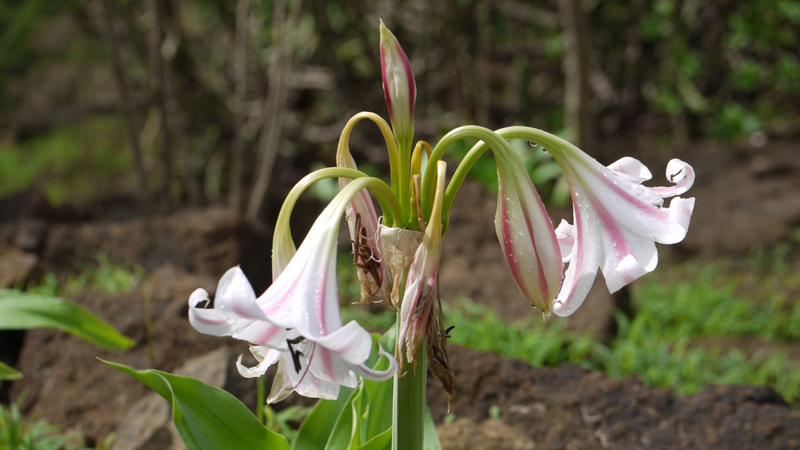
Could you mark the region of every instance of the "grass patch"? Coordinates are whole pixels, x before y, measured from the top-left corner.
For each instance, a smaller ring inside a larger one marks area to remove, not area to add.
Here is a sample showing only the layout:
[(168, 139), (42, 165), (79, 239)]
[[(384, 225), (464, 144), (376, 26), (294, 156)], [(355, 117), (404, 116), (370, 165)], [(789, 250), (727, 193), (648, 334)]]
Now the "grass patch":
[(25, 291), (32, 294), (55, 297), (62, 296), (73, 296), (82, 290), (88, 290), (103, 294), (126, 293), (131, 292), (136, 289), (146, 275), (144, 269), (138, 265), (128, 266), (111, 261), (103, 252), (98, 251), (95, 255), (96, 264), (82, 270), (78, 275), (69, 277), (65, 286), (61, 286), (57, 277), (51, 272), (46, 272), (38, 284), (30, 287)]
[[(42, 419), (27, 419), (20, 412), (16, 404), (12, 404), (8, 406), (0, 405), (0, 448), (12, 450), (90, 450), (84, 445), (83, 436), (79, 431), (66, 432)], [(97, 445), (96, 450), (107, 450), (117, 435), (111, 432), (103, 442)]]

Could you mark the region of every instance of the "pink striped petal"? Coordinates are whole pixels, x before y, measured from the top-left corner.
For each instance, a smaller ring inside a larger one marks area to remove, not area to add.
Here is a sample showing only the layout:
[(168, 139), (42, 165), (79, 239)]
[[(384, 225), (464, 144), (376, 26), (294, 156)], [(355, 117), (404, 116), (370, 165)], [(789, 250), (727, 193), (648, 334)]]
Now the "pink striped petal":
[(559, 316), (569, 316), (581, 305), (593, 283), (598, 268), (603, 272), (608, 289), (613, 292), (655, 269), (658, 259), (655, 243), (670, 244), (680, 242), (686, 235), (694, 205), (694, 199), (674, 198), (668, 207), (663, 207), (663, 197), (684, 193), (694, 181), (694, 172), (689, 165), (679, 160), (672, 160), (668, 166), (667, 175), (677, 185), (671, 188), (651, 188), (640, 185), (639, 181), (649, 178), (649, 171), (634, 158), (624, 158), (606, 168), (574, 146), (566, 145), (560, 148), (552, 148), (551, 153), (563, 169), (572, 194), (575, 223), (573, 228), (564, 224), (559, 226), (562, 236), (574, 235), (574, 244), (570, 253), (565, 259), (569, 261), (563, 284), (552, 310)]
[(519, 288), (532, 304), (547, 314), (561, 284), (563, 266), (561, 250), (549, 216), (524, 167), (503, 158), (497, 158), (499, 188), (495, 227), (508, 267)]

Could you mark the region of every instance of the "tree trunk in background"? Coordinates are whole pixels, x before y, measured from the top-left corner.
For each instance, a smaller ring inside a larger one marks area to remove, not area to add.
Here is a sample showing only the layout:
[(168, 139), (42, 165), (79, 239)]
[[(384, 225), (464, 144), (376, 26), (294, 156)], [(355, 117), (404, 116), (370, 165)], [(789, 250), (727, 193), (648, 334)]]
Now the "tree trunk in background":
[(236, 31), (234, 55), (235, 110), (232, 149), (231, 153), (232, 159), (232, 166), (228, 204), (229, 208), (238, 211), (242, 208), (242, 177), (243, 143), (242, 129), (244, 125), (245, 106), (247, 87), (247, 56), (249, 0), (237, 0)]
[(171, 210), (171, 193), (172, 161), (169, 137), (169, 128), (165, 89), (165, 75), (164, 60), (161, 53), (163, 38), (162, 15), (161, 6), (159, 0), (147, 0), (146, 5), (150, 20), (149, 48), (151, 71), (151, 81), (153, 90), (154, 100), (158, 108), (160, 117), (160, 132), (162, 147), (162, 182), (160, 198), (160, 207)]
[(269, 89), (264, 113), (265, 119), (258, 145), (260, 157), (256, 182), (250, 197), (246, 213), (246, 217), (251, 220), (256, 221), (260, 213), (266, 195), (278, 149), (288, 89), (288, 84), (294, 46), (295, 31), (299, 18), (302, 2), (298, 0), (291, 1), (289, 17), (286, 21), (285, 0), (276, 0), (274, 5), (273, 32), (279, 37), (275, 41), (274, 59), (269, 71)]
[(590, 55), (588, 29), (588, 20), (580, 0), (558, 0), (559, 11), (562, 27), (562, 38), (564, 49), (565, 93), (564, 110), (564, 126), (567, 132), (568, 139), (581, 149), (596, 154), (597, 150), (594, 146), (594, 138), (593, 119), (590, 106), (591, 94), (589, 78), (590, 72)]
[(144, 210), (149, 214), (152, 210), (152, 203), (148, 193), (147, 180), (143, 164), (141, 148), (139, 144), (139, 133), (133, 106), (131, 102), (128, 84), (122, 62), (117, 39), (114, 29), (114, 21), (112, 7), (109, 0), (101, 0), (103, 30), (110, 50), (110, 57), (113, 68), (113, 72), (119, 95), (119, 107), (125, 120), (126, 130), (134, 158), (134, 166), (137, 180), (139, 201)]
[(169, 115), (174, 119), (171, 121), (172, 127), (171, 133), (176, 137), (178, 155), (183, 169), (181, 174), (187, 191), (190, 205), (194, 207), (200, 206), (201, 202), (202, 191), (196, 173), (196, 166), (191, 156), (191, 152), (186, 141), (187, 117), (178, 102), (174, 87), (173, 79), (170, 73), (165, 73), (165, 87), (166, 108)]

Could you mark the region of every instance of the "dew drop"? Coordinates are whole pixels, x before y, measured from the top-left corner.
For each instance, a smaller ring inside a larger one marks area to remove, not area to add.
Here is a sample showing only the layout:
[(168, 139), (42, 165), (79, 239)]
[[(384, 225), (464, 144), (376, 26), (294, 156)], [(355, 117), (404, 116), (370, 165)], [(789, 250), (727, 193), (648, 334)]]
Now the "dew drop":
[(540, 145), (532, 141), (528, 141), (529, 145), (533, 148), (536, 148)]

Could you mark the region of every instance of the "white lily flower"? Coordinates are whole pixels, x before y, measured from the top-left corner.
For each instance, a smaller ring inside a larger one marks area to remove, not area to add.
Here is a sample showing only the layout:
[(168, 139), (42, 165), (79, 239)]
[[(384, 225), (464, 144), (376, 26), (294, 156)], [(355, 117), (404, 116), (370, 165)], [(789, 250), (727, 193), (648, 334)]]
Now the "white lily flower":
[(238, 267), (230, 269), (220, 280), (213, 309), (204, 309), (201, 304), (209, 299), (207, 294), (202, 288), (194, 292), (189, 300), (191, 324), (200, 332), (246, 340), (255, 346), (250, 350), (257, 356), (262, 355), (259, 365), (250, 370), (240, 369), (244, 375), (262, 374), (272, 363), (279, 362), (279, 371), (270, 398), (280, 400), (293, 390), (305, 396), (321, 398), (334, 398), (338, 396), (339, 385), (356, 387), (358, 382), (356, 374), (372, 380), (382, 381), (392, 377), (397, 367), (393, 358), (381, 348), (379, 353), (393, 361), (391, 367), (384, 371), (375, 371), (363, 365), (371, 353), (372, 341), (371, 335), (354, 320), (343, 326), (341, 320), (336, 282), (336, 244), (341, 206), (335, 199), (319, 217), (296, 253), (265, 293), (257, 300), (247, 279)]
[(694, 198), (674, 198), (668, 207), (663, 207), (663, 199), (686, 192), (694, 182), (694, 170), (686, 163), (674, 158), (667, 166), (667, 178), (676, 185), (669, 187), (644, 187), (640, 183), (651, 178), (649, 170), (637, 160), (626, 157), (606, 167), (566, 141), (558, 139), (558, 145), (548, 145), (548, 149), (564, 171), (572, 195), (574, 216), (574, 226), (563, 221), (556, 231), (562, 250), (563, 262), (569, 262), (562, 287), (551, 310), (560, 316), (569, 316), (581, 305), (594, 281), (598, 268), (603, 272), (609, 291), (614, 292), (656, 268), (658, 257), (655, 243), (673, 244), (682, 241), (688, 229), (695, 202)]

